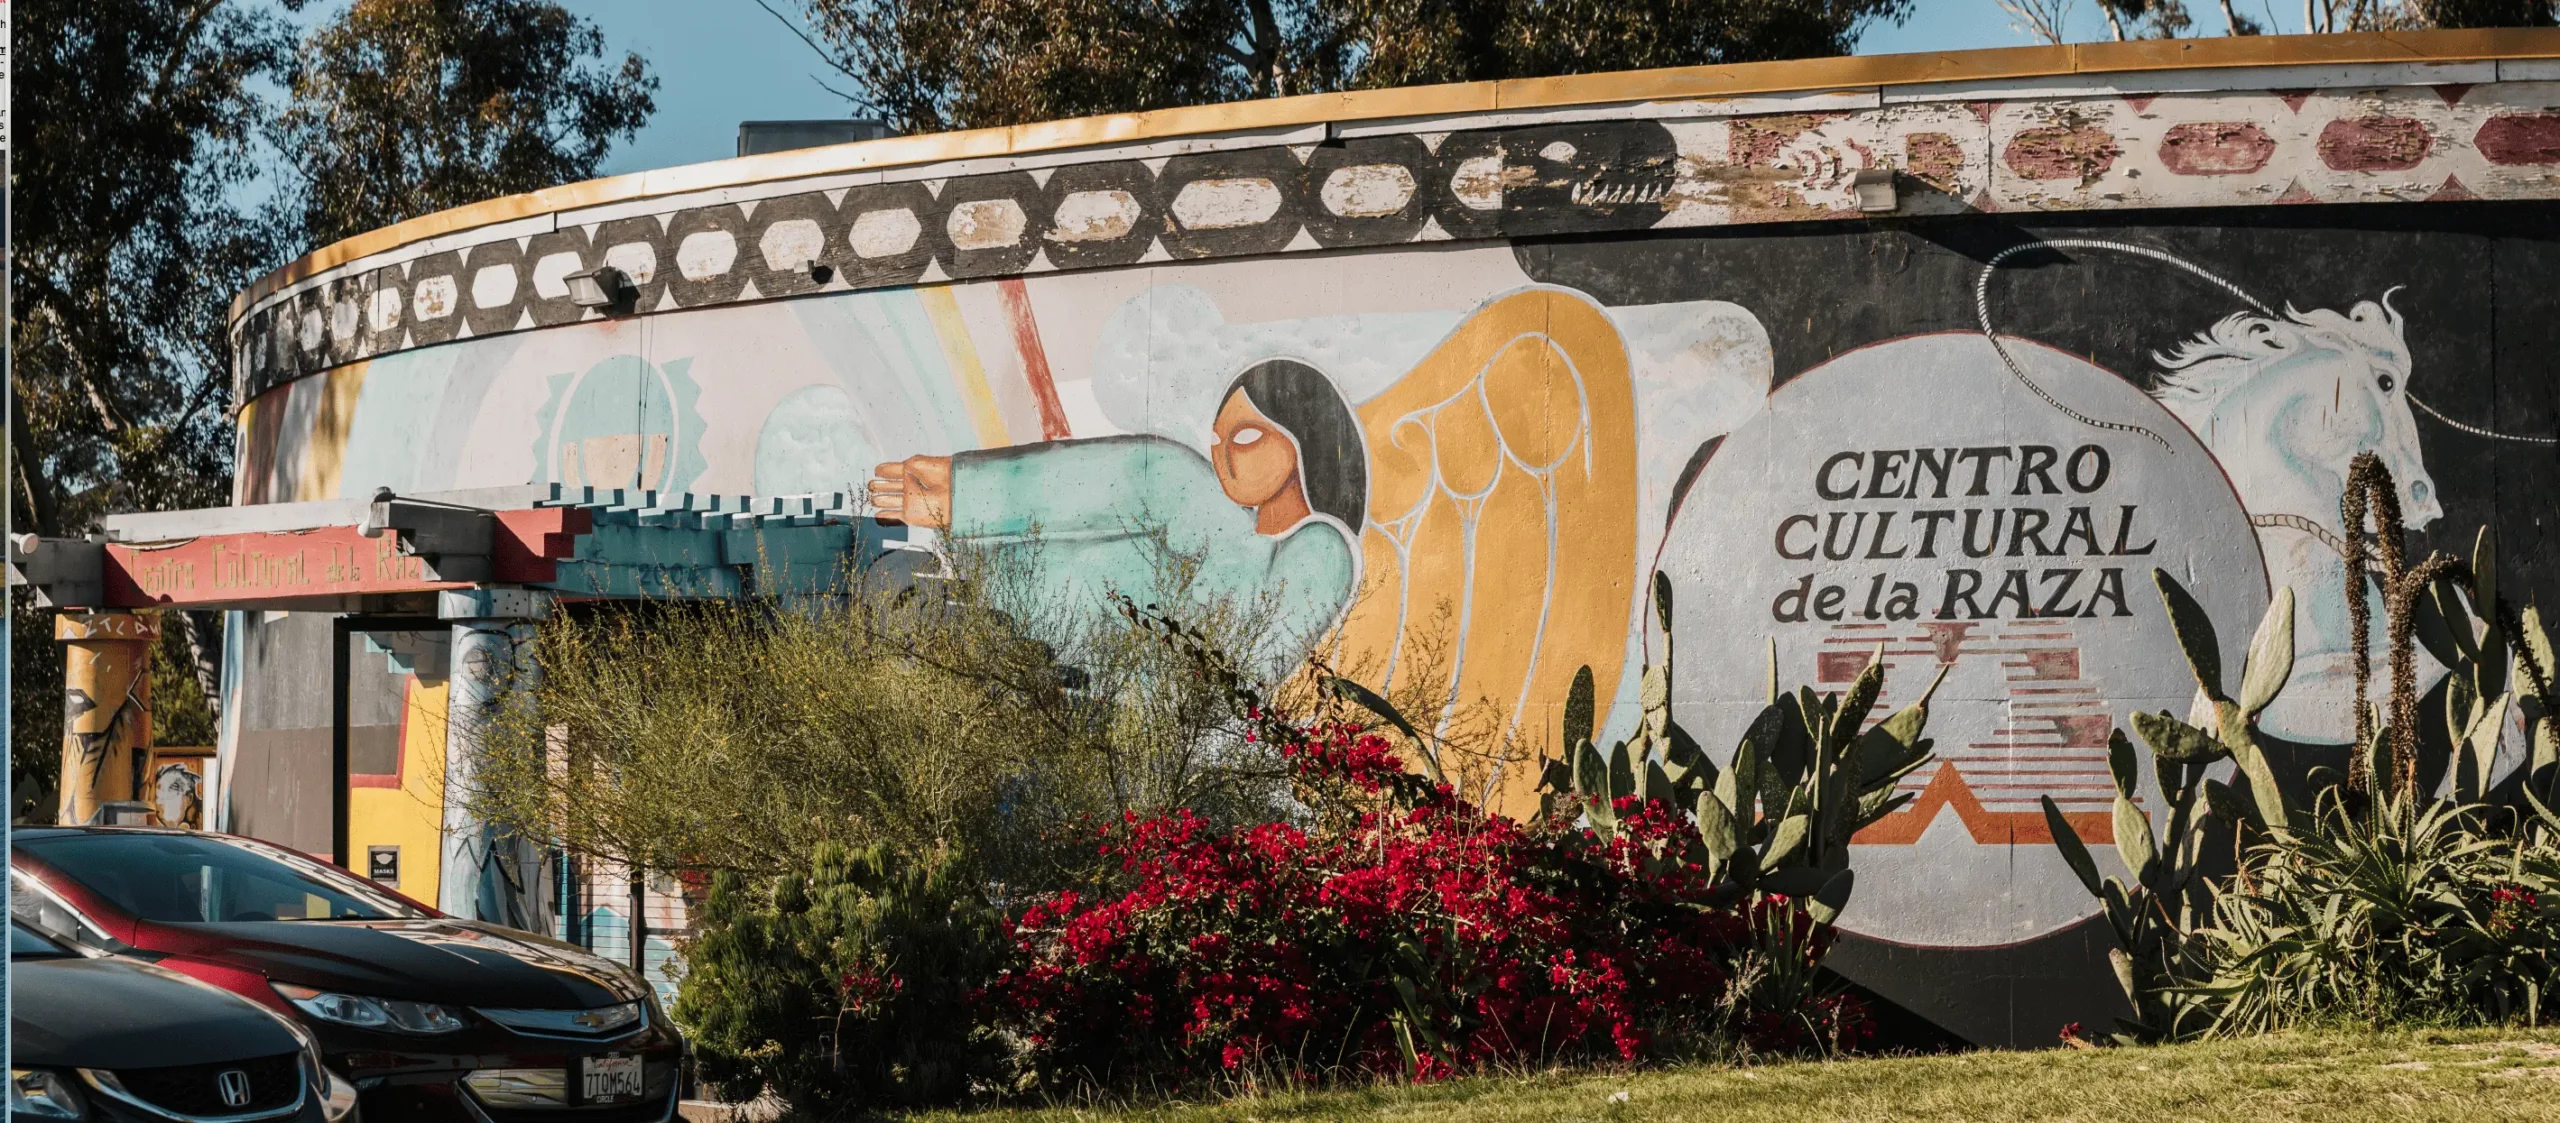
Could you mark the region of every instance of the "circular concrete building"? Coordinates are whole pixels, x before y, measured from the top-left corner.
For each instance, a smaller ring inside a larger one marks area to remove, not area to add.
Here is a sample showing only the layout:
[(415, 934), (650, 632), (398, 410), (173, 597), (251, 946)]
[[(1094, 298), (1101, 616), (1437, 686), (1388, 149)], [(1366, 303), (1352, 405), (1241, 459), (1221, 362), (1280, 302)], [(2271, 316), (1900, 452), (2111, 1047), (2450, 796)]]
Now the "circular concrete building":
[[(440, 799), (447, 770), (468, 768), (465, 648), (551, 597), (649, 596), (654, 565), (769, 589), (718, 537), (747, 527), (800, 531), (804, 558), (1040, 540), (1058, 596), (1093, 598), (1128, 581), (1141, 522), (1207, 557), (1203, 594), (1270, 597), (1286, 625), (1257, 656), (1283, 668), (1314, 648), (1543, 735), (1578, 667), (1592, 667), (1614, 736), (1632, 728), (1656, 571), (1676, 587), (1680, 720), (1721, 754), (1760, 705), (1769, 639), (1784, 681), (1837, 689), (1881, 650), (1891, 706), (1943, 674), (1931, 717), (1938, 758), (1906, 780), (1913, 802), (1857, 838), (1858, 889), (1833, 966), (1888, 999), (1976, 1043), (2038, 1043), (2117, 1006), (2098, 909), (2055, 850), (2039, 800), (2048, 795), (2112, 866), (2108, 734), (2137, 709), (2186, 713), (2194, 688), (2152, 586), (2157, 567), (2196, 591), (2234, 664), (2275, 588), (2300, 598), (2296, 671), (2266, 727), (2297, 743), (2345, 742), (2352, 692), (2338, 502), (2351, 456), (2379, 453), (2422, 540), (2459, 546), (2494, 525), (2524, 588), (2551, 583), (2539, 543), (2559, 490), (2560, 31), (2499, 31), (2170, 41), (1790, 62), (1302, 97), (841, 145), (620, 176), (438, 213), (326, 247), (237, 300), (238, 509), (118, 523), (117, 546), (358, 522), (398, 529), (325, 557), (282, 546), (128, 580), (136, 603), (235, 606), (215, 816), (228, 828), (335, 855), (452, 909), (485, 900), (467, 828)], [(526, 921), (612, 940), (633, 909), (681, 906), (619, 871), (571, 871)], [(439, 548), (378, 493), (495, 513), (497, 547)], [(636, 558), (619, 527), (697, 535)], [(1494, 782), (1497, 804), (1528, 806), (1534, 775)]]

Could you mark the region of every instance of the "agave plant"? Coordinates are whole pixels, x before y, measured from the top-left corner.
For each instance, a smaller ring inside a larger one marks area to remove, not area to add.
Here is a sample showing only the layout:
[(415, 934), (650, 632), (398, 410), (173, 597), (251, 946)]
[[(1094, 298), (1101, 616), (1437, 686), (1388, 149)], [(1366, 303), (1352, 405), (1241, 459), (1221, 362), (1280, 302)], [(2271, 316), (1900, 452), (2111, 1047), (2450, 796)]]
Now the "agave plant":
[[(2373, 794), (2361, 803), (2368, 818), (2386, 806), (2405, 816), (2419, 814), (2439, 798), (2493, 809), (2483, 828), (2546, 833), (2560, 825), (2548, 811), (2560, 791), (2560, 728), (2554, 725), (2553, 645), (2535, 606), (2518, 610), (2499, 593), (2494, 537), (2484, 526), (2468, 560), (2439, 552), (2413, 565), (2408, 562), (2394, 479), (2378, 458), (2367, 452), (2354, 459), (2340, 510), (2350, 528), (2361, 532), (2370, 516), (2373, 533), (2351, 535), (2346, 553), (2353, 656), (2360, 701), (2369, 691), (2367, 582), (2378, 588), (2387, 614), (2388, 705), (2382, 714), (2358, 702), (2356, 758), (2345, 786), (2352, 792)], [(2493, 768), (2511, 709), (2521, 720), (2529, 750), (2525, 766), (2499, 779)], [(2422, 694), (2416, 689), (2416, 652), (2421, 647), (2449, 672)]]
[(1621, 799), (1660, 802), (1692, 814), (1698, 837), (1684, 858), (1739, 893), (1774, 893), (1805, 899), (1807, 912), (1819, 925), (1834, 922), (1854, 886), (1848, 847), (1856, 832), (1911, 801), (1913, 794), (1896, 791), (1900, 781), (1931, 758), (1931, 743), (1924, 735), (1935, 680), (1918, 699), (1871, 726), (1869, 720), (1885, 681), (1881, 647), (1846, 691), (1822, 696), (1809, 687), (1779, 692), (1774, 644), (1770, 650), (1766, 705), (1748, 726), (1727, 765), (1719, 768), (1673, 717), (1673, 594), (1667, 576), (1655, 575), (1653, 601), (1662, 655), (1643, 668), (1640, 686), (1641, 719), (1633, 737), (1601, 750), (1594, 744), (1596, 709), (1592, 671), (1582, 667), (1568, 692), (1561, 733), (1568, 756), (1544, 765), (1542, 813), (1576, 812), (1603, 838), (1616, 833)]
[[(2165, 713), (2133, 715), (2132, 725), (2152, 750), (2169, 813), (2164, 839), (2138, 807), (2135, 751), (2119, 730), (2111, 738), (2117, 852), (2133, 879), (2101, 878), (2087, 848), (2048, 797), (2043, 808), (2065, 861), (2103, 906), (2120, 945), (2110, 956), (2134, 1013), (2120, 1036), (2139, 1040), (2261, 1030), (2350, 1011), (2373, 1020), (2474, 1015), (2537, 1018), (2555, 954), (2541, 901), (2560, 866), (2560, 817), (2549, 808), (2560, 789), (2560, 742), (2551, 701), (2552, 644), (2534, 607), (2515, 611), (2497, 592), (2494, 541), (2484, 529), (2468, 562), (2442, 553), (2408, 564), (2391, 475), (2371, 454), (2358, 456), (2340, 509), (2356, 532), (2346, 554), (2356, 681), (2355, 736), (2346, 773), (2278, 768), (2257, 721), (2291, 676), (2292, 591), (2279, 590), (2249, 647), (2236, 696), (2223, 683), (2219, 641), (2201, 607), (2173, 577), (2155, 569), (2154, 581), (2198, 688), (2197, 726)], [(2368, 581), (2386, 606), (2388, 707), (2368, 705)], [(2222, 877), (2203, 876), (2204, 836), (2218, 823), (2237, 833), (2237, 866)], [(2493, 769), (2511, 710), (2520, 714), (2530, 749), (2526, 765), (2499, 779)], [(2427, 691), (2417, 691), (2415, 651), (2421, 646), (2449, 672)], [(2204, 777), (2204, 769), (2226, 758), (2236, 762), (2232, 785)]]
[(2215, 902), (2213, 925), (2199, 930), (2191, 953), (2199, 971), (2182, 993), (2211, 1009), (2214, 1035), (2251, 1034), (2322, 1022), (2389, 1023), (2519, 1019), (2536, 1023), (2557, 967), (2551, 919), (2540, 903), (2553, 892), (2554, 855), (2548, 847), (2527, 847), (2480, 829), (2480, 806), (2394, 797), (2387, 813), (2365, 821), (2342, 814), (2331, 817), (2335, 828), (2302, 833), (2287, 845), (2262, 847), (2246, 880), (2234, 879)]

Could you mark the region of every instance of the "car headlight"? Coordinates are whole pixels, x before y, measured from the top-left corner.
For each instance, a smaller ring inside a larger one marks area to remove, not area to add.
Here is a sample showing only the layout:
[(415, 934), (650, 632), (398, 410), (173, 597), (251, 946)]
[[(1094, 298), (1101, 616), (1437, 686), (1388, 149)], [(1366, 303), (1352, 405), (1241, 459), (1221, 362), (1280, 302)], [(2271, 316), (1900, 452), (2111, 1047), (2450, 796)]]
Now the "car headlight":
[(334, 993), (285, 983), (270, 983), (275, 991), (302, 1011), (321, 1020), (355, 1027), (418, 1034), (440, 1034), (461, 1030), (467, 1023), (456, 1010), (435, 1004)]
[(50, 1070), (37, 1068), (13, 1068), (8, 1110), (12, 1118), (57, 1119), (75, 1120), (85, 1118), (85, 1107), (69, 1079)]

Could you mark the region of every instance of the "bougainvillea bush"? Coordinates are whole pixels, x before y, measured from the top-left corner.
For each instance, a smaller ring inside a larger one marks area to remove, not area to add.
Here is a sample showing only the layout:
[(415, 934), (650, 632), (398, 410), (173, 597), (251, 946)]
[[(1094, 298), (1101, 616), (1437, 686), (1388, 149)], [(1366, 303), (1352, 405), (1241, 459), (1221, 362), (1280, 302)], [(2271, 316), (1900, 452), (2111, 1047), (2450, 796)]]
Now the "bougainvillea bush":
[(971, 895), (952, 857), (921, 864), (829, 851), (810, 873), (755, 883), (724, 874), (692, 945), (679, 1011), (693, 1027), (705, 1069), (743, 1096), (765, 1084), (810, 1113), (1016, 1092), (1217, 1090), (1260, 1080), (1434, 1079), (1481, 1070), (1854, 1047), (1871, 1028), (1858, 1004), (1811, 982), (1828, 933), (1785, 897), (1735, 895), (1683, 860), (1696, 826), (1666, 803), (1621, 799), (1613, 839), (1561, 819), (1523, 824), (1484, 811), (1410, 772), (1386, 738), (1348, 724), (1305, 730), (1262, 719), (1257, 735), (1282, 740), (1309, 812), (1300, 820), (1215, 829), (1185, 811), (1116, 821), (1095, 835), (1114, 872), (1095, 884), (1040, 896), (1002, 915)]
[(1409, 773), (1387, 739), (1352, 725), (1306, 731), (1282, 748), (1319, 811), (1310, 824), (1272, 823), (1216, 832), (1183, 812), (1115, 824), (1103, 844), (1120, 861), (1126, 886), (1110, 893), (1064, 892), (1026, 908), (1013, 920), (1015, 962), (984, 989), (982, 1013), (1016, 1041), (1024, 1078), (1043, 1084), (1180, 1086), (1276, 1074), (1298, 1079), (1365, 1073), (1429, 1079), (1488, 1068), (1593, 1061), (1618, 1064), (1734, 1048), (1777, 1050), (1851, 1046), (1870, 1028), (1855, 1002), (1804, 984), (1827, 939), (1796, 904), (1778, 896), (1737, 897), (1681, 858), (1696, 830), (1684, 812), (1629, 797), (1618, 802), (1620, 828), (1608, 842), (1565, 821), (1513, 824)]
[[(1103, 860), (1038, 891), (1000, 887), (945, 849), (925, 863), (821, 853), (808, 877), (722, 881), (690, 951), (679, 1015), (695, 1028), (705, 1074), (740, 1088), (773, 1087), (806, 1113), (1020, 1092), (1188, 1091), (1380, 1078), (1426, 1081), (1481, 1071), (1854, 1047), (1873, 1030), (1863, 1010), (1817, 971), (1851, 880), (1845, 846), (1858, 827), (1899, 805), (1894, 782), (1927, 757), (1925, 696), (1869, 730), (1865, 717), (1882, 687), (1880, 659), (1843, 696), (1776, 695), (1721, 774), (1669, 718), (1669, 664), (1645, 667), (1645, 748), (1616, 743), (1604, 759), (1588, 741), (1595, 705), (1587, 669), (1563, 707), (1577, 765), (1548, 764), (1546, 812), (1519, 823), (1469, 803), (1448, 784), (1440, 749), (1384, 699), (1319, 667), (1283, 715), (1200, 629), (1124, 604), (1232, 708), (1234, 737), (1276, 764), (1293, 797), (1278, 813), (1215, 820), (1195, 807), (1119, 815), (1074, 846)], [(1653, 594), (1667, 636), (1670, 592), (1660, 581)]]

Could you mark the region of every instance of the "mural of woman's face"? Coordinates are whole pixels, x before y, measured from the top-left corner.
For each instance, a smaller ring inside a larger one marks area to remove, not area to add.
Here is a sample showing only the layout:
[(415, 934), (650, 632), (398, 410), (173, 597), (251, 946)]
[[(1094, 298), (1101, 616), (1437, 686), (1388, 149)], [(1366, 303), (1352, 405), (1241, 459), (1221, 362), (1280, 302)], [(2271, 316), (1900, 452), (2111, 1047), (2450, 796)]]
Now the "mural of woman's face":
[(1211, 450), (1212, 465), (1226, 495), (1240, 506), (1260, 508), (1292, 488), (1298, 481), (1298, 449), (1294, 440), (1253, 406), (1241, 389), (1229, 394), (1213, 422), (1215, 442)]

